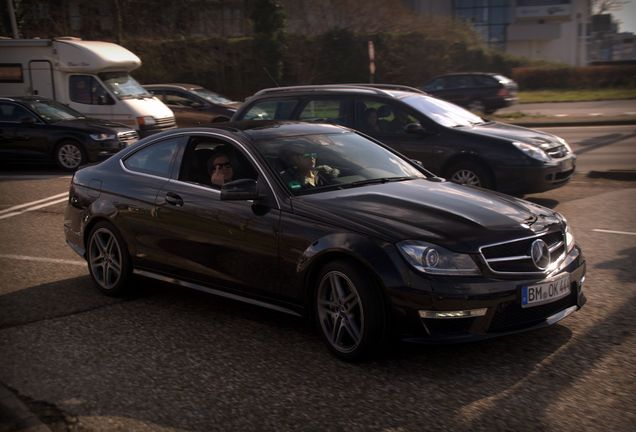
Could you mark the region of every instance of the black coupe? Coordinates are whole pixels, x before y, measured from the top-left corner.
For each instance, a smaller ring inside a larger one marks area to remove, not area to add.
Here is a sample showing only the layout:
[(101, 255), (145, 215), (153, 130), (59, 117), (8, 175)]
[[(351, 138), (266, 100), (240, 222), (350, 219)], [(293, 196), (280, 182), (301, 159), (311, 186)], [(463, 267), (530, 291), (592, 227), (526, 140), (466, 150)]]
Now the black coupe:
[[(393, 150), (347, 128), (331, 125), (257, 121), (225, 124), (216, 128), (179, 129), (151, 136), (97, 165), (78, 170), (72, 179), (64, 226), (67, 243), (86, 260), (94, 283), (104, 294), (117, 295), (128, 289), (133, 274), (169, 282), (289, 313), (313, 318), (329, 349), (342, 359), (355, 360), (375, 353), (391, 335), (414, 341), (467, 341), (551, 325), (580, 308), (586, 301), (582, 291), (586, 263), (565, 219), (555, 211), (506, 195), (444, 181)], [(224, 185), (214, 184), (216, 170), (225, 170)]]

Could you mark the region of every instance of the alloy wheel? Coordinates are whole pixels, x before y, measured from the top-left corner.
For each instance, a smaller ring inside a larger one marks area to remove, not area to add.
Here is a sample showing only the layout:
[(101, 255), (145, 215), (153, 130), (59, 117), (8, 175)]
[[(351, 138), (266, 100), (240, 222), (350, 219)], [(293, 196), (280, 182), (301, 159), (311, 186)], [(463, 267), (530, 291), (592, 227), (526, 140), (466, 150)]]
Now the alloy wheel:
[(69, 143), (65, 143), (67, 144), (62, 144), (58, 150), (57, 157), (58, 161), (63, 168), (70, 169), (75, 169), (81, 164), (82, 160), (82, 154), (81, 150), (77, 145)]
[(318, 288), (318, 314), (321, 327), (326, 338), (332, 347), (336, 350), (343, 353), (349, 353), (357, 349), (362, 340), (364, 325), (364, 313), (360, 296), (354, 284), (344, 273), (337, 271), (330, 271), (323, 276)]
[(94, 280), (102, 288), (106, 290), (114, 289), (119, 281), (122, 274), (123, 262), (123, 258), (121, 248), (117, 239), (111, 231), (105, 228), (100, 228), (94, 232), (91, 238), (89, 246), (89, 263)]
[(480, 177), (474, 172), (468, 169), (461, 169), (453, 173), (450, 179), (452, 181), (459, 184), (466, 185), (481, 187), (482, 183)]

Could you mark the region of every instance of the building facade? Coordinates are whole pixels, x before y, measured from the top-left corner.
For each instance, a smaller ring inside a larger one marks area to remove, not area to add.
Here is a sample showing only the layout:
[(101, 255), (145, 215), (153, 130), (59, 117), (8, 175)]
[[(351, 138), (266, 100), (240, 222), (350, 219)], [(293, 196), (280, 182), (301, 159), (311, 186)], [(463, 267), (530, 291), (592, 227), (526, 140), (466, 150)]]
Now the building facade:
[(448, 6), (441, 9), (437, 0), (405, 0), (415, 12), (428, 15), (443, 14), (468, 22), (482, 38), (487, 45), (510, 54), (532, 59), (563, 63), (574, 66), (582, 66), (587, 64), (587, 40), (586, 31), (590, 18), (590, 0), (453, 0), (449, 2), (442, 2)]

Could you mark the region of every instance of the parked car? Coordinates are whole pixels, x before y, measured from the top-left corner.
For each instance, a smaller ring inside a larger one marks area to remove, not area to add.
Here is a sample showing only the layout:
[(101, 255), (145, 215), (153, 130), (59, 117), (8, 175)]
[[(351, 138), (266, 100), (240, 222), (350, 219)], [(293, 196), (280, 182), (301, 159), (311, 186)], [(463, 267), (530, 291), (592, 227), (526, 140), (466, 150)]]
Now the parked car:
[(0, 97), (0, 152), (2, 161), (55, 162), (62, 169), (71, 171), (88, 162), (95, 162), (110, 156), (138, 140), (138, 135), (135, 130), (125, 125), (106, 120), (88, 118), (76, 111), (60, 103), (48, 99), (35, 97)]
[(153, 84), (144, 86), (145, 88), (169, 107), (174, 113), (179, 127), (198, 126), (204, 124), (227, 121), (232, 117), (236, 110), (240, 106), (240, 102), (233, 101), (217, 93), (197, 85), (191, 84)]
[[(255, 121), (165, 132), (143, 140), (103, 162), (77, 171), (72, 179), (64, 219), (66, 242), (86, 261), (95, 286), (107, 295), (120, 295), (128, 291), (133, 273), (292, 314), (312, 317), (329, 349), (339, 357), (350, 361), (374, 354), (393, 333), (412, 341), (468, 341), (548, 326), (578, 310), (587, 301), (582, 290), (586, 263), (565, 219), (557, 212), (517, 198), (443, 181), (411, 160), (357, 132), (339, 126), (285, 122)], [(220, 153), (228, 159), (212, 169), (233, 169), (227, 183), (215, 187), (210, 180), (210, 161), (217, 161)]]
[(232, 120), (285, 119), (332, 123), (354, 128), (379, 140), (409, 157), (420, 161), (428, 170), (458, 183), (489, 188), (512, 194), (525, 194), (545, 191), (564, 185), (574, 174), (576, 157), (566, 142), (561, 138), (545, 132), (486, 120), (462, 108), (410, 87), (390, 85), (347, 85), (343, 84), (270, 88), (260, 91), (245, 101)]
[(498, 109), (507, 107), (517, 102), (518, 85), (512, 80), (502, 75), (493, 73), (457, 73), (438, 76), (423, 85), (422, 89), (434, 96), (461, 106), (478, 113), (491, 114)]

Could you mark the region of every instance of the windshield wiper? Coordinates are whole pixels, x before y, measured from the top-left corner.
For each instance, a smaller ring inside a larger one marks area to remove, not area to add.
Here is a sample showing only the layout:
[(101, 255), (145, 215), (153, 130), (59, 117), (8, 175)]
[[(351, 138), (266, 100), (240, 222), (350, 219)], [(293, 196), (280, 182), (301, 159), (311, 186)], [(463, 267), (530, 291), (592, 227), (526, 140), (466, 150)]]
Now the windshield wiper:
[(403, 176), (401, 177), (387, 177), (361, 180), (346, 184), (342, 185), (344, 187), (355, 187), (373, 184), (382, 184), (390, 182), (404, 181), (418, 178), (420, 177), (408, 176)]

